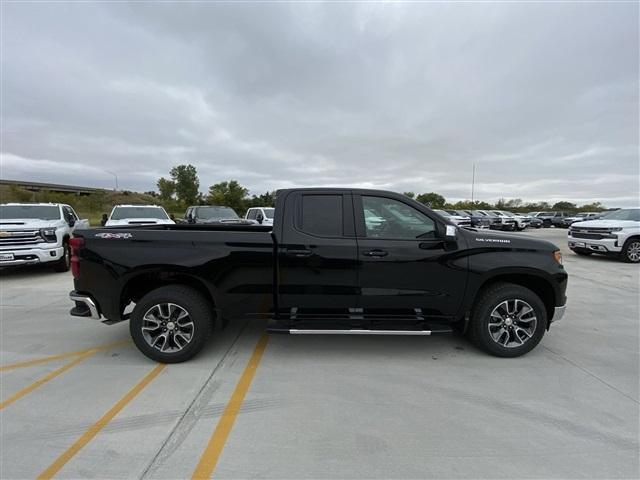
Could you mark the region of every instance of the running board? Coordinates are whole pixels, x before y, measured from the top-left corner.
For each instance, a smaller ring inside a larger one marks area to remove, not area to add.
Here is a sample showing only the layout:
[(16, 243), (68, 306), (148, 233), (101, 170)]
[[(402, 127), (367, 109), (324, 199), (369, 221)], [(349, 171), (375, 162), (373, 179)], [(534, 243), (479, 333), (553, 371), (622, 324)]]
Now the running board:
[(446, 329), (434, 331), (430, 330), (388, 330), (354, 329), (307, 329), (285, 328), (271, 327), (266, 330), (270, 333), (275, 333), (299, 335), (383, 335), (410, 335), (414, 336), (421, 335), (430, 335), (433, 333), (451, 333), (452, 330)]

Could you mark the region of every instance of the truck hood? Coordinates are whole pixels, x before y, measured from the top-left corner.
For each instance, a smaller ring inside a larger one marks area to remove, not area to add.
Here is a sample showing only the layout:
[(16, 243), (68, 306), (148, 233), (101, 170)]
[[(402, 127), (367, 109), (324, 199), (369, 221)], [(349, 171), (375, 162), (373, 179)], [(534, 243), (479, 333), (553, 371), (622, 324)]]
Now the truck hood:
[(587, 220), (573, 223), (572, 226), (580, 227), (599, 228), (625, 228), (640, 227), (640, 222), (628, 220)]
[(467, 241), (470, 248), (497, 248), (501, 247), (510, 248), (520, 248), (530, 250), (547, 251), (552, 252), (559, 249), (556, 245), (548, 241), (520, 234), (513, 233), (484, 231), (466, 228), (458, 228), (458, 234), (464, 237)]
[(128, 218), (130, 219), (114, 220), (108, 220), (104, 226), (124, 226), (135, 225), (168, 224), (175, 224), (172, 220), (167, 219), (147, 218)]
[(66, 224), (61, 220), (50, 220), (28, 219), (2, 219), (0, 222), (0, 230), (6, 231), (15, 230), (50, 228), (57, 228)]

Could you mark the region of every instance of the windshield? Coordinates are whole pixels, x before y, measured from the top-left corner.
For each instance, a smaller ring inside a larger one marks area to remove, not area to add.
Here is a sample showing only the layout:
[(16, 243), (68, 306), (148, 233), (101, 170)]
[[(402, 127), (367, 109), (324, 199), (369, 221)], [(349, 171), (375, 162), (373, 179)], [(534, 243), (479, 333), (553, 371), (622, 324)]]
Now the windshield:
[(161, 207), (117, 207), (112, 211), (111, 220), (118, 220), (138, 218), (168, 219), (166, 212)]
[(224, 207), (213, 206), (209, 207), (198, 207), (196, 217), (200, 219), (209, 220), (216, 220), (235, 219), (239, 218), (235, 211), (228, 207)]
[(53, 220), (57, 220), (61, 218), (60, 214), (60, 210), (58, 206), (26, 205), (2, 205), (0, 208), (0, 219), (30, 219)]
[(606, 220), (615, 220), (636, 221), (640, 221), (640, 209), (621, 209), (619, 210), (610, 212), (602, 216), (601, 219)]
[(263, 210), (265, 214), (266, 217), (270, 219), (273, 219), (274, 217), (275, 208), (264, 208)]

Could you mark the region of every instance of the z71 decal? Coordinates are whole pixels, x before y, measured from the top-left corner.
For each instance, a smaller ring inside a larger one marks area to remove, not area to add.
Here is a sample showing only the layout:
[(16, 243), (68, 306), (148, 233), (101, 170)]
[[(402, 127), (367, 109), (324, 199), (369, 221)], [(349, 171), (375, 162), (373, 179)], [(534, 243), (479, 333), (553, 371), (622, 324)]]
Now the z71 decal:
[(127, 239), (132, 238), (133, 235), (130, 233), (98, 233), (93, 236), (98, 237), (104, 239)]
[(502, 239), (484, 238), (475, 238), (475, 240), (479, 242), (492, 243), (511, 243), (511, 241), (507, 239)]

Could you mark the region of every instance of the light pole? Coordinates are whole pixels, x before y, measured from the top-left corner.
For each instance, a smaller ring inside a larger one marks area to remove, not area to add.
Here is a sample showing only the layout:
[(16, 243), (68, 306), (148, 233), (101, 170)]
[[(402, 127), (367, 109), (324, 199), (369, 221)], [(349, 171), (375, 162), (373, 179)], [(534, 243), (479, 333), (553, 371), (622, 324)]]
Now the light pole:
[(118, 176), (114, 172), (108, 171), (105, 170), (105, 172), (110, 174), (114, 176), (115, 180), (115, 190), (113, 191), (118, 191)]
[(472, 205), (474, 201), (474, 196), (475, 178), (475, 161), (473, 164), (472, 174), (471, 199)]

